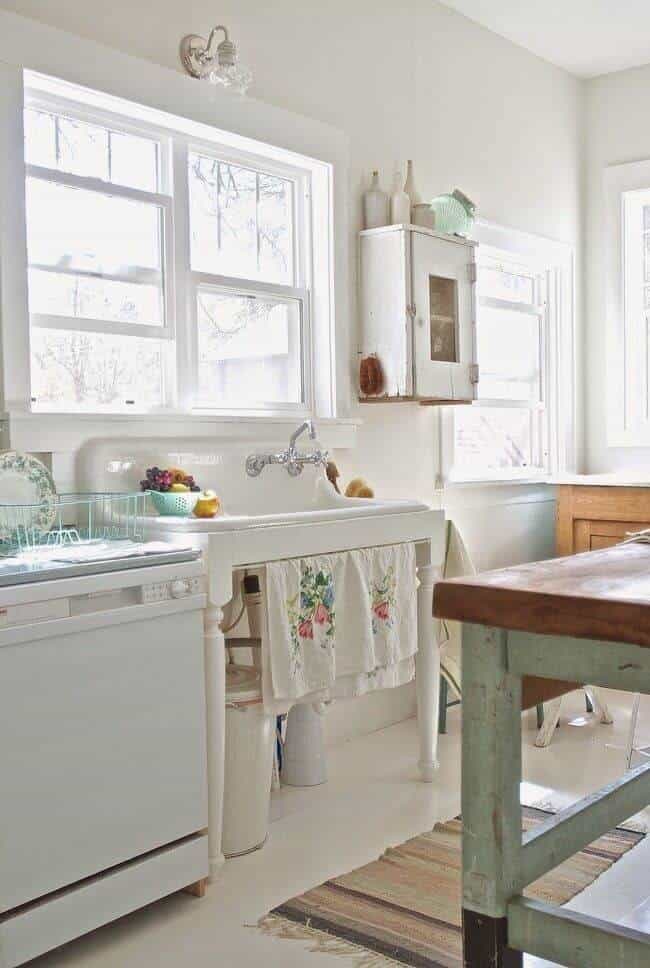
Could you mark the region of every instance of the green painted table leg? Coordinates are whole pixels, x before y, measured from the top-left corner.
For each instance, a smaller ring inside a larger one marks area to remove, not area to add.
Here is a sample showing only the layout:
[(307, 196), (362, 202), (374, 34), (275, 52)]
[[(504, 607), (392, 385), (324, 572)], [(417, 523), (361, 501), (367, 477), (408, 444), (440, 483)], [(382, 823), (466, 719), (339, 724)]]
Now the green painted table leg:
[(519, 790), (521, 778), (521, 678), (510, 673), (507, 664), (507, 635), (503, 630), (465, 624), (463, 628), (462, 814), (463, 818), (463, 918), (465, 968), (521, 968), (524, 956), (507, 948), (506, 915), (508, 902), (516, 894), (521, 854), (521, 811)]

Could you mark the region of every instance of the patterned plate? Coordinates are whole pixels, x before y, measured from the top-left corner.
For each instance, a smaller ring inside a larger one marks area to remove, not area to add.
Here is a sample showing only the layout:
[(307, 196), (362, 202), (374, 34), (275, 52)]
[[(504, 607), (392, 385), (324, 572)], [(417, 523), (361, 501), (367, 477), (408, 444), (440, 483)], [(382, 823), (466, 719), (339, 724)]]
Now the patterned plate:
[(9, 539), (19, 529), (34, 529), (41, 533), (49, 531), (55, 519), (56, 511), (56, 490), (51, 474), (42, 462), (31, 456), (11, 451), (0, 453), (0, 538)]

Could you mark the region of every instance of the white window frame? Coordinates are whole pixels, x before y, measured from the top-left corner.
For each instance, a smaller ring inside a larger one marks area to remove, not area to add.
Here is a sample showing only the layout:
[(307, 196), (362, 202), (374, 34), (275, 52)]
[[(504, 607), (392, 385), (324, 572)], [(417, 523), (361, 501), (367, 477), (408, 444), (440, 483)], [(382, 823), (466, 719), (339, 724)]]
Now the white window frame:
[(0, 158), (0, 255), (1, 403), (11, 446), (37, 451), (75, 447), (92, 436), (115, 433), (122, 437), (183, 435), (241, 437), (275, 443), (295, 426), (295, 416), (281, 412), (241, 412), (189, 409), (179, 396), (176, 407), (159, 413), (32, 413), (29, 397), (30, 356), (27, 298), (25, 198), (19, 187), (24, 170), (22, 113), (25, 77), (39, 76), (43, 91), (75, 99), (82, 88), (84, 103), (160, 127), (168, 132), (171, 126), (191, 139), (206, 140), (255, 154), (261, 144), (271, 157), (289, 158), (312, 173), (311, 218), (320, 230), (314, 234), (313, 283), (310, 304), (312, 332), (312, 366), (318, 377), (312, 388), (314, 404), (312, 414), (318, 421), (321, 440), (330, 448), (353, 446), (360, 419), (352, 414), (352, 383), (350, 376), (353, 336), (350, 323), (349, 280), (350, 213), (349, 138), (331, 125), (278, 108), (250, 97), (240, 99), (184, 76), (181, 72), (139, 59), (89, 40), (84, 41), (85, 58), (78, 58), (79, 37), (3, 10), (0, 14), (0, 129), (4, 146)]
[[(234, 294), (268, 296), (298, 303), (301, 317), (301, 367), (302, 401), (298, 403), (259, 404), (258, 411), (287, 412), (303, 417), (314, 411), (312, 360), (312, 335), (310, 306), (312, 237), (308, 203), (311, 195), (311, 178), (308, 171), (232, 150), (224, 151), (213, 143), (176, 137), (174, 141), (174, 167), (177, 196), (176, 215), (179, 222), (187, 219), (187, 225), (182, 228), (180, 245), (187, 261), (185, 272), (176, 274), (179, 291), (179, 303), (186, 307), (182, 314), (189, 321), (186, 337), (188, 348), (179, 366), (179, 382), (185, 405), (195, 410), (210, 409), (192, 400), (191, 390), (198, 368), (198, 337), (197, 296), (201, 288)], [(284, 178), (292, 182), (293, 206), (292, 238), (295, 285), (280, 284), (193, 270), (191, 266), (189, 211), (188, 161), (190, 153), (197, 153), (230, 164), (253, 167), (258, 171)]]
[[(143, 123), (135, 124), (125, 117), (97, 108), (91, 108), (79, 101), (48, 95), (42, 91), (25, 88), (24, 107), (99, 125), (112, 130), (155, 140), (159, 147), (158, 166), (159, 192), (152, 192), (121, 185), (94, 177), (83, 176), (32, 164), (25, 164), (25, 178), (34, 178), (54, 184), (87, 190), (98, 194), (143, 202), (159, 208), (162, 216), (161, 260), (163, 305), (164, 315), (162, 325), (133, 323), (30, 312), (30, 328), (38, 328), (159, 340), (163, 348), (162, 372), (163, 396), (161, 407), (146, 410), (123, 402), (106, 409), (98, 407), (80, 413), (154, 412), (172, 405), (176, 399), (177, 375), (172, 348), (177, 336), (175, 285), (177, 275), (174, 258), (173, 203), (170, 181), (171, 142), (168, 133)], [(30, 390), (31, 409), (36, 413), (64, 413), (63, 409), (35, 403)], [(28, 261), (27, 267), (65, 274), (65, 269), (37, 265)], [(138, 276), (131, 275), (123, 281), (149, 281), (150, 275), (146, 269)], [(121, 281), (123, 277), (103, 274), (102, 278)], [(84, 271), (74, 269), (71, 274), (83, 277)], [(32, 361), (30, 357), (30, 382)]]
[[(536, 463), (532, 467), (490, 469), (472, 474), (454, 466), (455, 416), (456, 408), (440, 408), (439, 415), (441, 485), (492, 482), (519, 483), (538, 483), (575, 469), (575, 409), (574, 256), (571, 246), (481, 220), (475, 227), (478, 266), (500, 260), (508, 267), (530, 273), (543, 282), (535, 303), (530, 305), (477, 296), (477, 315), (480, 311), (480, 303), (497, 308), (515, 309), (538, 314), (540, 303), (545, 304), (540, 327), (540, 357), (541, 369), (539, 401), (478, 398), (471, 407), (530, 409), (533, 459)], [(479, 381), (481, 362), (478, 358)]]
[[(100, 125), (118, 131), (153, 139), (159, 144), (159, 193), (151, 192), (31, 164), (25, 164), (26, 176), (65, 186), (83, 188), (100, 194), (140, 201), (158, 206), (162, 212), (163, 230), (162, 249), (163, 273), (164, 324), (160, 326), (31, 313), (30, 322), (33, 327), (167, 340), (171, 343), (163, 359), (163, 409), (238, 412), (251, 412), (251, 407), (232, 407), (197, 403), (192, 396), (198, 370), (198, 338), (197, 297), (201, 288), (233, 294), (267, 296), (295, 302), (299, 305), (301, 341), (300, 378), (303, 399), (298, 403), (260, 403), (253, 412), (284, 412), (300, 417), (313, 413), (310, 301), (311, 233), (308, 202), (311, 195), (311, 178), (308, 170), (223, 146), (214, 142), (189, 138), (181, 133), (167, 131), (97, 108), (89, 108), (82, 102), (26, 88), (25, 107)], [(292, 242), (295, 285), (281, 284), (192, 270), (191, 261), (188, 161), (191, 153), (288, 179), (292, 185)], [(144, 413), (153, 412), (123, 405), (111, 407), (112, 412), (121, 410)], [(62, 412), (60, 408), (36, 405), (33, 409), (39, 412)], [(88, 413), (101, 412), (95, 408), (82, 411)]]
[(650, 160), (606, 167), (604, 174), (606, 210), (606, 238), (607, 374), (607, 442), (609, 446), (629, 447), (650, 446), (650, 365), (648, 339), (648, 323), (635, 312), (632, 302), (626, 295), (631, 282), (633, 255), (626, 252), (626, 201), (645, 196), (650, 205)]

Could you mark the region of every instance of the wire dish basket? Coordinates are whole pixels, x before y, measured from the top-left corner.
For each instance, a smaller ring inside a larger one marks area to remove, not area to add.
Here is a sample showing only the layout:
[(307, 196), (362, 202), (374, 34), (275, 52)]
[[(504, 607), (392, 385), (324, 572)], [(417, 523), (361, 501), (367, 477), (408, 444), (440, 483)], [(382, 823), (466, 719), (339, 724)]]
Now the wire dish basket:
[(72, 493), (56, 495), (51, 500), (38, 504), (0, 504), (0, 557), (75, 544), (111, 540), (142, 540), (144, 536), (143, 521), (147, 504), (147, 494), (140, 492), (127, 493)]

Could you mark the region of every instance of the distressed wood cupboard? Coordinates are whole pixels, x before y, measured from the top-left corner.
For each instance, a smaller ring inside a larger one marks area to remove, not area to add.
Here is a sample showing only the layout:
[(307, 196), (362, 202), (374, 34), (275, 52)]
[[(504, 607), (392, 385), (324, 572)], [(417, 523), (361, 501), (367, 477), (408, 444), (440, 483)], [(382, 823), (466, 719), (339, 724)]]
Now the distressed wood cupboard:
[(561, 556), (610, 547), (623, 541), (629, 532), (650, 528), (650, 484), (645, 486), (631, 483), (589, 483), (588, 476), (583, 483), (561, 484), (558, 489), (556, 541), (557, 553)]
[(478, 374), (476, 363), (475, 321), (476, 243), (460, 237), (446, 235), (420, 226), (394, 225), (360, 232), (360, 272), (362, 333), (360, 349), (361, 358), (375, 353), (380, 362), (384, 377), (382, 393), (377, 396), (361, 396), (362, 401), (416, 400), (422, 403), (469, 403), (474, 399)]

